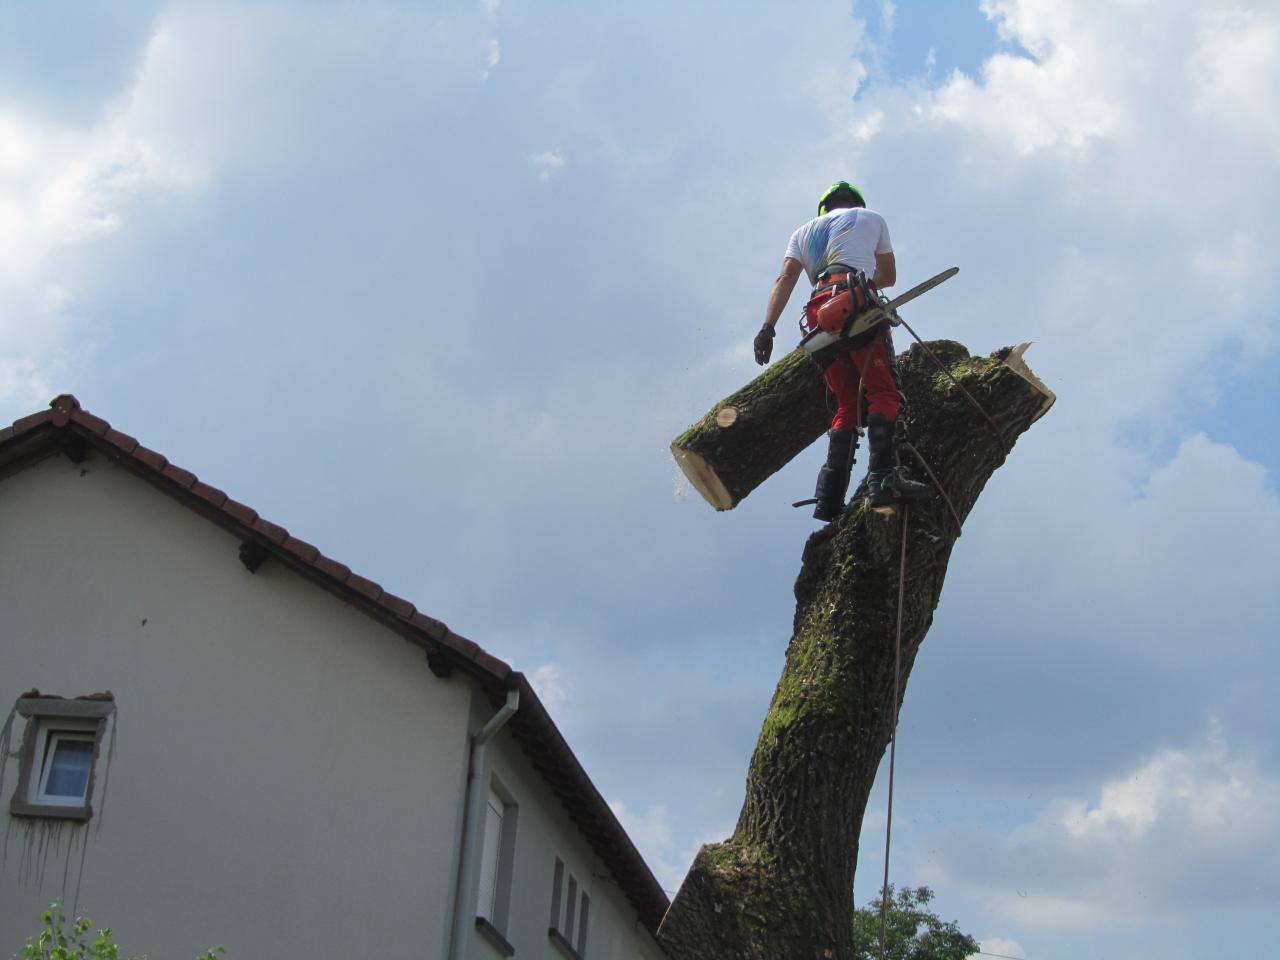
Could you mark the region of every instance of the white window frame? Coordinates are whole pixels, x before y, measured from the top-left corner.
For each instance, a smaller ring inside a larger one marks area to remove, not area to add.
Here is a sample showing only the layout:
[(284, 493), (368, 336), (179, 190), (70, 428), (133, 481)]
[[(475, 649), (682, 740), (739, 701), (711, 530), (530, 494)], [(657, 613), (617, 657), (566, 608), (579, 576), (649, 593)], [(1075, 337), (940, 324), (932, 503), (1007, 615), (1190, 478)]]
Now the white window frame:
[(29, 802), (34, 805), (51, 805), (73, 807), (83, 807), (88, 801), (93, 778), (93, 761), (91, 757), (89, 773), (86, 777), (84, 792), (79, 796), (74, 798), (62, 795), (52, 795), (47, 793), (48, 780), (53, 770), (53, 761), (59, 741), (88, 743), (96, 747), (97, 737), (97, 721), (82, 721), (60, 718), (49, 718), (39, 722), (34, 757), (39, 760), (38, 773), (34, 762), (29, 787)]
[[(72, 699), (41, 695), (35, 690), (18, 698), (14, 711), (28, 721), (18, 754), (19, 766), (18, 782), (10, 802), (10, 814), (14, 816), (88, 821), (93, 815), (92, 802), (102, 741), (108, 724), (115, 711), (114, 698), (108, 693)], [(83, 797), (76, 799), (44, 793), (58, 741), (63, 739), (93, 742), (92, 759)]]
[(500, 875), (503, 831), (507, 804), (490, 786), (488, 793), (482, 836), (482, 850), (477, 915), (498, 926), (495, 921)]
[(586, 950), (590, 916), (590, 895), (568, 868), (560, 857), (556, 857), (553, 878), (551, 923), (548, 934), (550, 940), (568, 960), (582, 960), (586, 955)]
[[(515, 950), (506, 940), (511, 902), (519, 808), (514, 796), (496, 776), (491, 775), (484, 810), (484, 819), (481, 829), (481, 858), (477, 885), (476, 928), (505, 956), (512, 956)], [(490, 828), (495, 822), (497, 827), (496, 834)]]

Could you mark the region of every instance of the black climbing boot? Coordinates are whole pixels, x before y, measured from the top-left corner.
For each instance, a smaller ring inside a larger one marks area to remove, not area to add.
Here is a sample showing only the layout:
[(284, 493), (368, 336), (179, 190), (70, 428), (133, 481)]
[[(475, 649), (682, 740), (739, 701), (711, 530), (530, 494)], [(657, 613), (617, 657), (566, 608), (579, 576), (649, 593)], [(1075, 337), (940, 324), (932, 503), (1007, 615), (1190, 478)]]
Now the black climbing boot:
[(913, 480), (906, 476), (904, 468), (896, 467), (885, 471), (869, 471), (867, 484), (868, 492), (868, 506), (878, 507), (908, 500), (930, 499), (935, 492), (927, 485)]
[(828, 434), (829, 442), (827, 460), (818, 475), (815, 492), (816, 505), (813, 514), (814, 518), (825, 522), (834, 520), (843, 510), (857, 443), (856, 431), (830, 430)]
[(933, 490), (929, 486), (910, 479), (903, 468), (897, 465), (894, 447), (894, 426), (881, 414), (876, 413), (868, 417), (869, 470), (867, 484), (868, 506), (877, 507), (907, 500), (927, 499), (933, 496)]

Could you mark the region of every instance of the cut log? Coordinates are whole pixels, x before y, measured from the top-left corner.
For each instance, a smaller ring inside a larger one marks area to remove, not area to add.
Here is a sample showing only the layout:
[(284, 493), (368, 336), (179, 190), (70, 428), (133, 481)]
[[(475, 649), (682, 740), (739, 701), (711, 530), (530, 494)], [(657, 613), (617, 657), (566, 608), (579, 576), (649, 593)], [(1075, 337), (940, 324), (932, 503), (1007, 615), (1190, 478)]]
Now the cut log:
[[(832, 412), (828, 407), (826, 391), (820, 370), (799, 351), (792, 351), (739, 391), (724, 399), (671, 444), (672, 456), (693, 487), (718, 511), (729, 510), (827, 431)], [(1009, 350), (1003, 362), (1043, 396), (1042, 414), (1056, 397), (1021, 360), (1030, 342)]]
[(670, 445), (674, 459), (695, 489), (717, 510), (729, 510), (803, 450), (828, 428), (831, 415), (826, 408), (826, 390), (820, 369), (800, 352), (792, 352), (771, 365), (755, 380), (722, 401)]
[[(808, 538), (795, 591), (797, 606), (785, 667), (763, 723), (747, 777), (746, 798), (732, 838), (701, 848), (660, 928), (659, 939), (672, 960), (828, 960), (853, 957), (853, 882), (861, 823), (876, 771), (889, 741), (901, 700), (893, 701), (894, 647), (900, 540), (907, 507), (884, 515), (857, 505)], [(993, 419), (996, 430), (917, 346), (899, 357), (911, 440), (943, 484), (962, 522), (1017, 439), (1053, 403), (1053, 396), (1021, 360), (1025, 346), (974, 359), (958, 343), (939, 341), (928, 346)], [(902, 691), (939, 599), (951, 551), (959, 531), (946, 503), (937, 499), (910, 505), (903, 612)], [(798, 441), (756, 425), (754, 442), (779, 466)], [(808, 417), (790, 414), (812, 441), (822, 408), (812, 397)], [(730, 495), (744, 496), (750, 485), (732, 486), (717, 472)], [(784, 372), (778, 379), (801, 394)], [(759, 397), (753, 410), (770, 405)]]

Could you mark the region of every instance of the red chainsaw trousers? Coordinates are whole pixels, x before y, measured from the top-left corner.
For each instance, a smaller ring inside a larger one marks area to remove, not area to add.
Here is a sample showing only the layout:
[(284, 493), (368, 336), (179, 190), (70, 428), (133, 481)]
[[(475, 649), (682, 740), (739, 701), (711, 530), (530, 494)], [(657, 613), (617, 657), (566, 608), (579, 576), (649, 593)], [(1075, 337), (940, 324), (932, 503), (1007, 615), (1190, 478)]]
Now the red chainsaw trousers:
[[(895, 421), (901, 406), (902, 398), (893, 376), (885, 346), (888, 332), (882, 337), (878, 336), (870, 342), (836, 358), (824, 371), (825, 382), (837, 400), (837, 409), (831, 424), (832, 430), (852, 430), (859, 426), (859, 417), (880, 412), (890, 424)], [(867, 401), (864, 410), (860, 411), (859, 392), (864, 385)]]

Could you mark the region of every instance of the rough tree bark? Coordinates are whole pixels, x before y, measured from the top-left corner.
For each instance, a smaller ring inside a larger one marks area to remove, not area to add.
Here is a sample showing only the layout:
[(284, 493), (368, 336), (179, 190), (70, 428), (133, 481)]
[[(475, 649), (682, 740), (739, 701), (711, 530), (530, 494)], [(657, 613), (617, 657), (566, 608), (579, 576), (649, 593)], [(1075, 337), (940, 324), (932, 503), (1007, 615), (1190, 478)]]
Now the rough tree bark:
[(831, 417), (826, 408), (826, 390), (820, 370), (804, 354), (793, 351), (770, 366), (752, 382), (722, 401), (670, 445), (675, 460), (695, 488), (718, 510), (730, 510), (766, 479), (810, 445), (828, 427)]
[[(893, 701), (894, 649), (900, 537), (907, 521), (907, 570), (903, 611), (903, 693), (907, 676), (932, 619), (958, 529), (946, 505), (937, 499), (902, 510), (872, 511), (859, 505), (808, 538), (795, 591), (797, 606), (785, 667), (762, 727), (748, 773), (746, 799), (732, 838), (702, 847), (659, 930), (659, 939), (673, 960), (844, 960), (852, 956), (853, 883), (860, 827), (871, 786), (890, 737), (897, 705)], [(999, 426), (1000, 437), (918, 346), (899, 357), (912, 442), (936, 473), (962, 519), (968, 515), (985, 484), (1021, 434), (1053, 403), (1053, 395), (1021, 361), (1023, 347), (972, 358), (961, 344), (939, 340), (928, 345)], [(777, 436), (778, 450), (795, 444)]]

